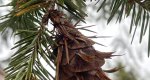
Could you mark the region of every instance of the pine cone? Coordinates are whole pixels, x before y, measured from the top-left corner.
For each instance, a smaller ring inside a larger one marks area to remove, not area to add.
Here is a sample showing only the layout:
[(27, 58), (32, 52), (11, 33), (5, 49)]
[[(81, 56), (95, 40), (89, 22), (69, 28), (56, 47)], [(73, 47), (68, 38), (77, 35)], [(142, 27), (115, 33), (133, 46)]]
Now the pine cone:
[(104, 65), (106, 57), (107, 58), (111, 58), (113, 52), (102, 52), (95, 50), (93, 46), (95, 43), (95, 42), (85, 36), (76, 29), (74, 25), (72, 25), (65, 17), (64, 19), (64, 14), (56, 10), (50, 10), (48, 16), (47, 16), (53, 23), (54, 28), (56, 28), (57, 36), (56, 41), (58, 45), (56, 46), (55, 46), (54, 50), (57, 57), (56, 60), (57, 63), (56, 64), (57, 68), (56, 73), (56, 80), (110, 80), (105, 74), (102, 69), (101, 67)]

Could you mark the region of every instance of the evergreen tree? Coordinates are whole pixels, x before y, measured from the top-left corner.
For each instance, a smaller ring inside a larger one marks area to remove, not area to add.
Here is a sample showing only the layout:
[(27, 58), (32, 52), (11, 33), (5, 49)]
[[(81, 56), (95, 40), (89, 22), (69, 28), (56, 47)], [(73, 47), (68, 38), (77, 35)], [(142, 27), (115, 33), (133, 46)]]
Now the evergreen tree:
[[(116, 68), (111, 70), (104, 70), (101, 68), (105, 62), (105, 58), (110, 58), (113, 56), (118, 56), (111, 54), (114, 52), (101, 52), (94, 49), (92, 45), (97, 43), (80, 33), (76, 27), (79, 22), (85, 22), (85, 17), (89, 15), (87, 15), (83, 8), (86, 8), (86, 0), (12, 0), (9, 4), (0, 6), (3, 7), (8, 6), (12, 7), (9, 13), (0, 17), (1, 20), (0, 25), (0, 31), (5, 32), (9, 28), (13, 30), (13, 34), (19, 36), (20, 40), (16, 42), (14, 47), (11, 49), (18, 49), (11, 58), (9, 65), (5, 70), (6, 74), (6, 80), (49, 80), (53, 79), (60, 80), (110, 80), (105, 74), (104, 72), (113, 72), (119, 69)], [(96, 4), (101, 4), (97, 10), (98, 12), (102, 8), (106, 6), (106, 2), (110, 1), (110, 9), (111, 13), (107, 23), (109, 23), (113, 18), (116, 14), (118, 16), (117, 21), (121, 22), (123, 16), (127, 17), (130, 15), (132, 16), (130, 30), (132, 33), (134, 25), (136, 26), (134, 32), (135, 34), (137, 26), (141, 26), (140, 43), (142, 40), (142, 38), (145, 34), (148, 28), (149, 24), (149, 12), (150, 0), (115, 0), (111, 1), (107, 0), (98, 0)], [(44, 66), (43, 62), (45, 62), (52, 70), (56, 71), (56, 77)], [(81, 27), (80, 29), (90, 31), (92, 30), (85, 29), (88, 27)], [(148, 56), (150, 51), (150, 43), (149, 38), (148, 52)], [(74, 25), (71, 20), (75, 20), (77, 21)], [(68, 11), (69, 15), (65, 13)], [(91, 0), (91, 4), (93, 1)], [(134, 33), (133, 36), (134, 39)]]

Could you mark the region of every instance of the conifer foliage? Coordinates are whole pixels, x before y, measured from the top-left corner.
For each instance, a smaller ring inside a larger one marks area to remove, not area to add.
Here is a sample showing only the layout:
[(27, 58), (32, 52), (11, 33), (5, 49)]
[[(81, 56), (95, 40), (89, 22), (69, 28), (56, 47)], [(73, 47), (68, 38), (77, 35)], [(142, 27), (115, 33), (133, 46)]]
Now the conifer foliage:
[[(78, 21), (84, 21), (84, 16), (86, 16), (86, 14), (78, 7), (83, 6), (84, 2), (84, 1), (78, 5), (76, 5), (73, 1), (65, 0), (63, 2), (54, 0), (50, 0), (46, 1), (42, 0), (19, 0), (15, 0), (8, 4), (13, 6), (13, 11), (5, 16), (4, 17), (9, 19), (4, 20), (1, 24), (3, 31), (7, 27), (8, 27), (12, 28), (15, 34), (15, 35), (19, 35), (21, 38), (12, 49), (17, 48), (19, 48), (14, 54), (11, 59), (11, 61), (9, 65), (5, 70), (7, 75), (6, 76), (6, 80), (48, 80), (52, 79), (61, 80), (110, 80), (105, 74), (101, 68), (105, 62), (104, 59), (109, 58), (112, 56), (112, 52), (104, 53), (106, 52), (100, 52), (94, 49), (92, 45), (96, 43), (82, 34), (76, 29), (76, 25), (74, 25), (70, 22), (68, 18), (63, 12), (63, 11), (57, 9), (57, 7), (61, 7), (65, 9), (75, 16), (80, 20)], [(52, 76), (52, 73), (46, 69), (43, 65), (41, 61), (41, 57), (53, 70), (56, 70), (56, 76)], [(48, 23), (50, 23), (53, 25), (53, 29), (51, 31), (48, 27)]]
[[(113, 52), (102, 52), (95, 50), (93, 46), (96, 42), (93, 41), (82, 34), (76, 27), (79, 21), (85, 22), (84, 18), (88, 15), (83, 10), (83, 8), (86, 8), (86, 0), (11, 0), (9, 4), (0, 7), (11, 6), (11, 8), (7, 14), (0, 17), (1, 20), (0, 25), (0, 31), (3, 32), (8, 28), (13, 30), (13, 34), (20, 37), (20, 40), (16, 42), (14, 47), (11, 49), (17, 49), (17, 51), (12, 55), (11, 60), (7, 68), (5, 69), (6, 75), (5, 79), (8, 80), (53, 80), (51, 79), (58, 80), (110, 80), (105, 74), (104, 72), (113, 72), (119, 69), (115, 68), (110, 70), (104, 70), (101, 68), (104, 64), (106, 59), (110, 58), (118, 55), (113, 55)], [(118, 21), (120, 22), (124, 13), (128, 16), (132, 13), (131, 28), (131, 32), (134, 20), (136, 27), (140, 20), (144, 22), (143, 23), (141, 28), (141, 32), (140, 41), (142, 41), (142, 37), (145, 33), (148, 25), (149, 25), (149, 12), (148, 14), (149, 9), (148, 4), (146, 5), (145, 1), (141, 2), (140, 0), (112, 0), (110, 8), (111, 12), (110, 18), (108, 20), (108, 24), (112, 20), (117, 11), (119, 12)], [(101, 8), (105, 7), (108, 0), (98, 0), (97, 4), (98, 3), (102, 3), (98, 9), (98, 12)], [(78, 21), (74, 26), (69, 18), (65, 13), (68, 13), (75, 19)], [(50, 68), (56, 72), (56, 77), (47, 69)], [(135, 10), (135, 6), (139, 6), (139, 8)], [(143, 18), (139, 17), (143, 12)], [(49, 29), (51, 23), (53, 25), (50, 27), (54, 29)], [(91, 31), (86, 29), (83, 27), (84, 30)], [(44, 64), (47, 64), (46, 69)], [(139, 12), (135, 11), (139, 9)], [(138, 15), (133, 15), (136, 14)]]

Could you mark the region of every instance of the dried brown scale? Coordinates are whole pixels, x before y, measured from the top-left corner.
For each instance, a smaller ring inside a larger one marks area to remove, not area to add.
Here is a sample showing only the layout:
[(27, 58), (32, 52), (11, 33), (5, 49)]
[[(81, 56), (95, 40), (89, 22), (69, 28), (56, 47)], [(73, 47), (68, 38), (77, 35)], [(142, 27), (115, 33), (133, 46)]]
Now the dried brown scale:
[(56, 62), (57, 69), (56, 74), (56, 80), (110, 80), (105, 74), (101, 68), (104, 65), (105, 61), (104, 59), (109, 58), (111, 57), (113, 52), (101, 52), (96, 50), (91, 46), (96, 43), (90, 39), (89, 39), (81, 33), (65, 18), (64, 19), (64, 14), (56, 10), (50, 10), (44, 17), (44, 21), (42, 21), (46, 23), (49, 21), (45, 21), (49, 19), (52, 21), (54, 28), (56, 28), (57, 33), (59, 33), (55, 36), (57, 36), (56, 41), (59, 46), (55, 46), (54, 50), (56, 57), (57, 55)]

